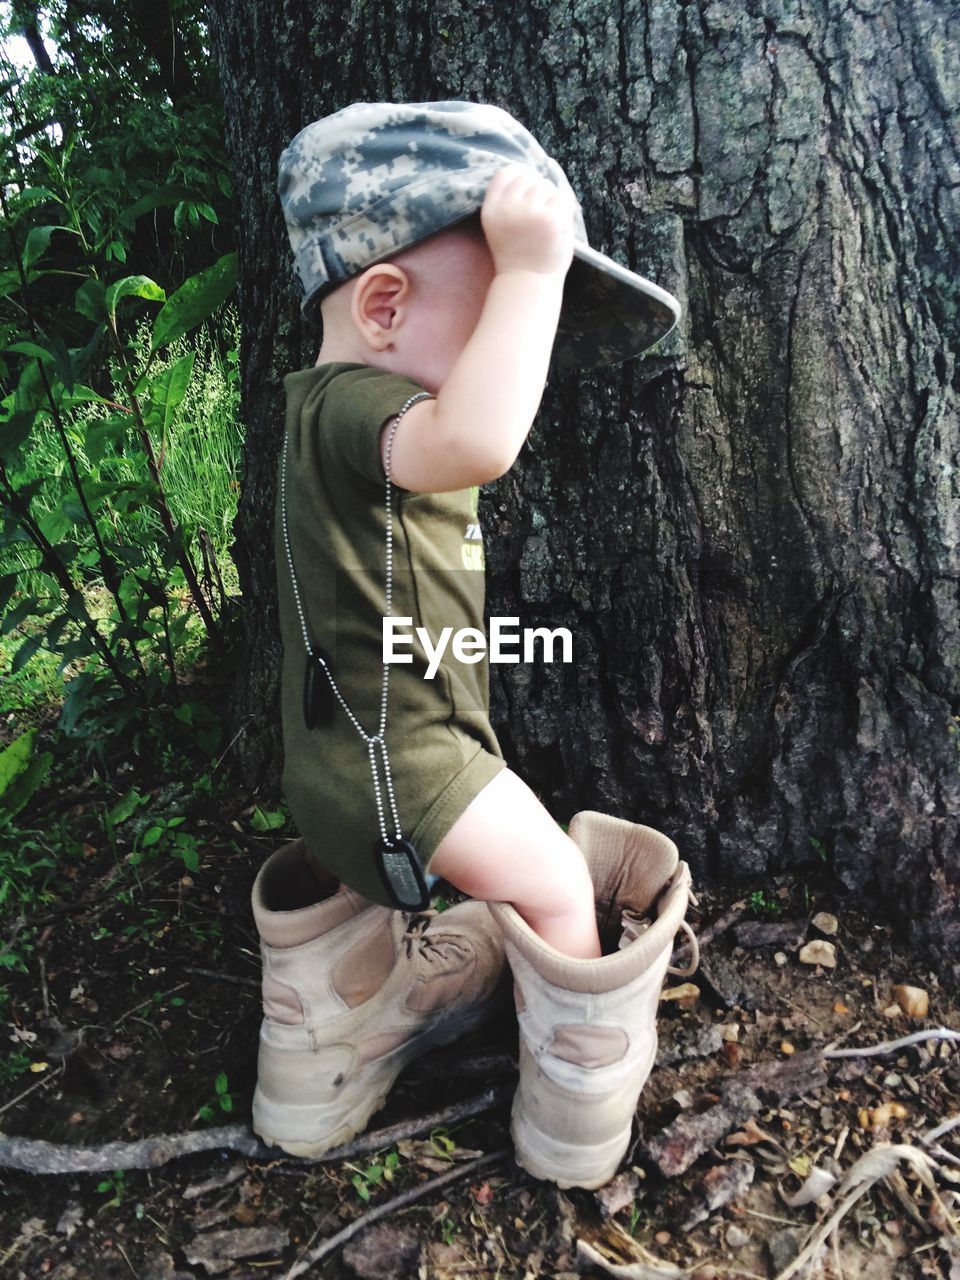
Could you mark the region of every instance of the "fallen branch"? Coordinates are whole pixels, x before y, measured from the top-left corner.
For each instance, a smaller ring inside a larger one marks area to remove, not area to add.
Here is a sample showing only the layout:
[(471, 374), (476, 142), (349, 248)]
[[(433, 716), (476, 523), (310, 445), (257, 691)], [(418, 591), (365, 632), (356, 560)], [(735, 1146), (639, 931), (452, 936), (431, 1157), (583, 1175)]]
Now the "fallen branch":
[(305, 1252), (290, 1269), (283, 1274), (282, 1280), (292, 1280), (308, 1271), (312, 1267), (338, 1250), (357, 1233), (401, 1209), (425, 1199), (452, 1184), (500, 1162), (513, 1151), (509, 1148), (505, 1148), (453, 1168), (449, 1171), (415, 1187), (365, 1213), (319, 1245)]
[(960, 1042), (960, 1031), (941, 1027), (917, 1032), (905, 1037), (876, 1045), (843, 1049), (828, 1048), (822, 1052), (822, 1056), (829, 1059), (884, 1055), (914, 1044), (930, 1040)]
[[(279, 1148), (265, 1144), (246, 1126), (239, 1124), (180, 1134), (163, 1135), (132, 1142), (115, 1141), (89, 1148), (19, 1137), (0, 1137), (0, 1166), (37, 1174), (56, 1174), (156, 1168), (178, 1158), (211, 1150), (231, 1150), (250, 1158), (269, 1160), (295, 1159), (299, 1162), (309, 1162), (300, 1157), (290, 1157)], [(492, 1109), (504, 1100), (508, 1091), (504, 1089), (489, 1089), (473, 1099), (363, 1135), (351, 1142), (332, 1149), (315, 1159), (317, 1163), (350, 1158), (389, 1146), (440, 1126), (457, 1123)]]

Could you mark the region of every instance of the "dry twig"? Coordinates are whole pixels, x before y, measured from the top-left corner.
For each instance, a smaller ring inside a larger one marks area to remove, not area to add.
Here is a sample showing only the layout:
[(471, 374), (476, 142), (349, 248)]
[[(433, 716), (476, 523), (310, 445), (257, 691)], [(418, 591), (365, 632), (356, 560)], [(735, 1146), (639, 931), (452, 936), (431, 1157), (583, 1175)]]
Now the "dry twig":
[(921, 1031), (899, 1039), (882, 1043), (877, 1045), (842, 1049), (827, 1048), (821, 1055), (830, 1059), (884, 1055), (912, 1045), (930, 1040), (960, 1042), (960, 1031), (940, 1027)]

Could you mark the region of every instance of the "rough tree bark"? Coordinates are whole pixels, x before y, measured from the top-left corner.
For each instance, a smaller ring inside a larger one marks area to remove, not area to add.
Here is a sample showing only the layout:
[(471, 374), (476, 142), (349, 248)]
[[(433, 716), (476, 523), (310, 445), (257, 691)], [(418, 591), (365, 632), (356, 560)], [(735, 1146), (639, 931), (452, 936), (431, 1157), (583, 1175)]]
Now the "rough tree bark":
[(214, 28), (240, 197), (247, 475), (238, 527), (250, 646), (236, 701), (250, 775), (276, 776), (274, 572), (269, 552), (282, 371), (315, 358), (297, 315), (274, 184), (277, 153), (302, 124), (354, 100), (461, 97), (499, 102), (524, 121), (564, 165), (584, 205), (590, 240), (669, 288), (685, 303), (682, 324), (654, 357), (592, 376), (555, 381), (519, 464), (483, 497), (490, 613), (573, 630), (576, 664), (493, 667), (494, 722), (507, 754), (560, 819), (587, 805), (653, 823), (674, 835), (698, 875), (750, 876), (813, 863), (824, 850), (846, 887), (879, 890), (944, 968), (957, 972), (960, 682), (957, 365), (960, 25), (946, 0), (694, 0), (489, 4), (305, 5), (298, 0), (213, 0)]

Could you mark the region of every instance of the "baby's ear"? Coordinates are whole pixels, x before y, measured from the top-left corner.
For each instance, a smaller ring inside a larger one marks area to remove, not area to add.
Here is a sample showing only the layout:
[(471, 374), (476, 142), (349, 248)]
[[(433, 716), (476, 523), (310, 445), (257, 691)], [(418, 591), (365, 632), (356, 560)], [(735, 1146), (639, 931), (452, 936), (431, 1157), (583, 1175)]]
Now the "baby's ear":
[(351, 317), (362, 338), (376, 351), (385, 351), (392, 345), (396, 330), (403, 314), (403, 306), (409, 292), (409, 283), (406, 273), (399, 267), (391, 263), (382, 263), (369, 268), (357, 278), (351, 301)]

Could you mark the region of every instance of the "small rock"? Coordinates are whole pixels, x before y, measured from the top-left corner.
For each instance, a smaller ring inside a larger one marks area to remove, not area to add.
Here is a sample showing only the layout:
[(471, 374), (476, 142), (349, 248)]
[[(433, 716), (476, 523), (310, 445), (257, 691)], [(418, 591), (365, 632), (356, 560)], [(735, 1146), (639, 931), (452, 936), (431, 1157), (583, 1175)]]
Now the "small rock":
[(218, 1274), (231, 1269), (234, 1261), (267, 1253), (276, 1255), (281, 1253), (289, 1241), (288, 1232), (276, 1227), (263, 1227), (213, 1231), (196, 1235), (190, 1243), (184, 1246), (184, 1254), (189, 1265), (201, 1266), (210, 1274)]
[(777, 1276), (794, 1261), (799, 1253), (799, 1249), (796, 1236), (792, 1231), (786, 1229), (776, 1232), (768, 1237), (765, 1243), (770, 1258), (772, 1273)]
[(821, 911), (816, 914), (812, 920), (812, 925), (822, 933), (828, 936), (835, 936), (838, 932), (839, 923), (836, 916), (829, 912)]
[(413, 1227), (396, 1225), (384, 1222), (370, 1227), (344, 1248), (343, 1260), (361, 1280), (382, 1280), (383, 1276), (398, 1275), (417, 1275), (421, 1248), (421, 1241), (418, 1233)]
[(657, 1244), (663, 1246), (670, 1244), (672, 1239), (671, 1235), (668, 1231), (662, 1230), (655, 1234), (654, 1239)]
[(672, 1038), (671, 1042), (662, 1041), (657, 1056), (657, 1064), (662, 1067), (686, 1060), (706, 1057), (720, 1050), (723, 1043), (720, 1028), (714, 1024), (680, 1027)]
[(812, 966), (817, 965), (832, 969), (836, 967), (836, 948), (834, 944), (821, 939), (816, 939), (806, 944), (799, 952), (799, 959), (801, 963)]
[(673, 1099), (681, 1109), (687, 1110), (693, 1107), (695, 1101), (694, 1096), (689, 1089), (681, 1089), (673, 1094)]
[(740, 1027), (738, 1022), (720, 1024), (719, 1029), (722, 1040), (726, 1043), (735, 1043), (739, 1041)]
[(894, 1019), (901, 1016), (902, 1010), (898, 1004), (893, 1004), (884, 1008), (882, 1011), (883, 1016), (889, 1019)]
[(883, 1085), (887, 1088), (893, 1089), (898, 1088), (902, 1085), (902, 1078), (897, 1072), (889, 1072), (883, 1079)]
[(727, 1245), (730, 1249), (737, 1250), (743, 1248), (750, 1240), (750, 1234), (741, 1227), (736, 1224), (731, 1224), (728, 1228), (726, 1233), (725, 1240)]
[(928, 994), (923, 988), (903, 984), (892, 987), (892, 994), (895, 1000), (904, 1013), (913, 1018), (925, 1018), (929, 1011), (929, 999)]

